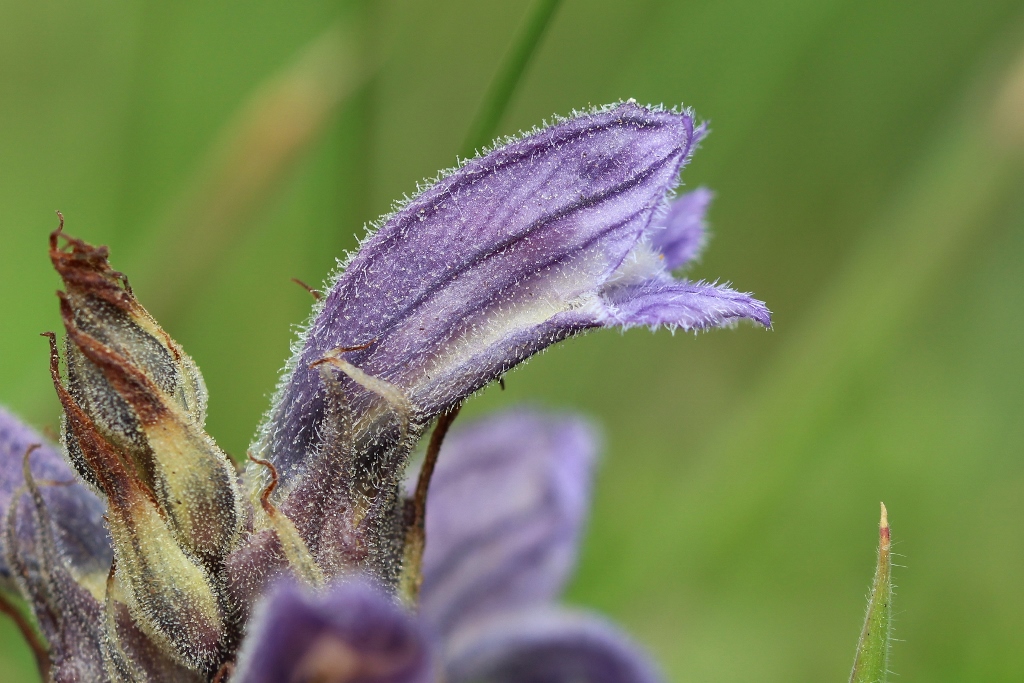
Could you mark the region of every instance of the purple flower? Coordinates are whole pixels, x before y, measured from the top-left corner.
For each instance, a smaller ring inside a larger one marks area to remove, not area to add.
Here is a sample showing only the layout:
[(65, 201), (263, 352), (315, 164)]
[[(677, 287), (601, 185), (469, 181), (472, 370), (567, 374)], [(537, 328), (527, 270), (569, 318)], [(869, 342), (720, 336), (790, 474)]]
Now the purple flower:
[[(0, 407), (0, 510), (11, 515), (15, 494), (20, 488), (25, 495), (22, 463), (31, 446), (38, 445), (29, 458), (34, 478), (52, 484), (41, 488), (42, 499), (54, 520), (54, 540), (60, 553), (78, 576), (99, 585), (105, 582), (112, 556), (109, 540), (103, 527), (104, 504), (76, 478), (73, 471), (55, 449), (40, 435), (19, 421), (14, 415)], [(31, 519), (28, 496), (24, 495), (15, 515), (20, 522), (11, 530), (21, 542), (28, 542), (35, 532)], [(0, 558), (0, 586), (9, 591), (15, 589), (16, 581), (6, 556)]]
[[(266, 428), (265, 453), (283, 473), (305, 470), (326, 410), (321, 376), (309, 366), (335, 349), (357, 347), (345, 359), (368, 374), (400, 387), (408, 396), (418, 422), (429, 420), (546, 346), (592, 327), (644, 325), (704, 329), (744, 318), (771, 325), (765, 304), (724, 287), (670, 280), (667, 272), (697, 254), (707, 194), (702, 190), (669, 204), (678, 176), (703, 133), (690, 114), (647, 109), (628, 103), (567, 120), (514, 141), (443, 176), (382, 222), (343, 269), (309, 326)], [(376, 398), (344, 379), (354, 411), (362, 415)], [(660, 304), (660, 314), (633, 313)]]
[(432, 481), (427, 507), (426, 536), (429, 540), (423, 559), (423, 581), (420, 597), (420, 613), (441, 633), (448, 636), (496, 613), (506, 613), (551, 603), (561, 592), (575, 564), (576, 550), (588, 510), (593, 466), (599, 443), (591, 426), (575, 417), (545, 415), (536, 411), (517, 410), (456, 431), (447, 438)]
[[(42, 653), (40, 645), (33, 641), (40, 667), (50, 672), (56, 681), (95, 680), (102, 674), (101, 641), (101, 612), (99, 603), (89, 589), (103, 586), (111, 559), (107, 537), (100, 523), (102, 507), (97, 498), (75, 480), (68, 466), (41, 438), (7, 411), (0, 408), (0, 500), (6, 512), (3, 531), (2, 600), (9, 604), (21, 594), (32, 608), (40, 630), (49, 643), (49, 653)], [(34, 476), (50, 479), (53, 484), (41, 490)]]
[(291, 583), (281, 583), (257, 610), (233, 680), (246, 683), (308, 682), (339, 683), (355, 682), (406, 683), (432, 683), (435, 679), (432, 650), (422, 628), (403, 607), (370, 585), (358, 582), (341, 582), (322, 594), (310, 593)]
[(713, 196), (712, 192), (705, 188), (699, 188), (675, 199), (662, 221), (664, 228), (653, 232), (651, 236), (652, 247), (664, 257), (663, 266), (668, 270), (675, 270), (686, 266), (697, 259), (705, 246), (707, 237), (705, 215)]
[[(394, 552), (388, 547), (371, 547), (365, 539), (395, 525), (401, 511), (397, 485), (412, 443), (426, 424), (533, 354), (558, 341), (596, 327), (664, 326), (698, 331), (747, 318), (769, 327), (769, 314), (763, 303), (724, 286), (675, 279), (668, 273), (698, 252), (708, 194), (699, 190), (669, 204), (680, 171), (703, 134), (689, 114), (640, 107), (631, 102), (573, 118), (508, 143), (440, 178), (383, 221), (346, 265), (315, 314), (294, 356), (258, 443), (259, 456), (275, 464), (282, 481), (276, 500), (323, 563), (356, 562), (388, 584), (396, 581)], [(326, 538), (317, 512), (324, 509), (359, 510), (359, 519), (346, 519), (345, 530)], [(338, 454), (338, 440), (353, 444), (346, 455)]]
[(659, 678), (644, 654), (620, 632), (601, 618), (553, 605), (574, 565), (576, 547), (586, 512), (597, 441), (589, 425), (576, 418), (519, 410), (478, 422), (449, 436), (441, 453), (428, 504), (427, 551), (424, 557), (419, 619), (400, 609), (389, 596), (364, 584), (340, 583), (321, 596), (304, 593), (289, 582), (276, 588), (257, 611), (237, 672), (239, 683), (265, 683), (288, 680), (377, 680), (404, 683), (433, 680), (434, 668), (443, 668), (442, 679), (455, 683), (513, 683), (525, 681), (616, 683), (652, 683)]
[[(765, 304), (724, 286), (677, 279), (670, 274), (696, 257), (704, 243), (704, 215), (711, 194), (701, 189), (670, 201), (680, 171), (703, 134), (689, 113), (642, 108), (630, 102), (567, 119), (507, 143), (443, 176), (384, 220), (345, 266), (313, 316), (294, 354), (242, 477), (205, 430), (206, 390), (198, 367), (137, 301), (124, 276), (109, 266), (107, 249), (53, 232), (49, 255), (65, 286), (59, 294), (65, 343), (49, 332), (51, 379), (63, 409), (60, 453), (8, 413), (0, 410), (0, 502), (6, 511), (0, 563), (0, 600), (27, 602), (47, 643), (22, 623), (46, 675), (56, 681), (366, 681), (424, 683), (437, 680), (643, 683), (658, 679), (643, 655), (609, 623), (555, 604), (572, 569), (588, 500), (597, 439), (581, 420), (521, 410), (446, 434), (465, 398), (548, 345), (594, 328), (644, 326), (702, 330), (746, 319), (770, 326)], [(409, 457), (431, 424), (435, 425), (415, 486), (404, 486)]]

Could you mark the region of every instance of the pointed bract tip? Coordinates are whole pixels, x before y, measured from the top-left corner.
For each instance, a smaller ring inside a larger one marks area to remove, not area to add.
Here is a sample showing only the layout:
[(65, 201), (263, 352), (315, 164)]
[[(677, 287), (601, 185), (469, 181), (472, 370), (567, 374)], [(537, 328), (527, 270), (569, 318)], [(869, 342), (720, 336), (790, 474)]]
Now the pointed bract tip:
[(880, 551), (888, 551), (890, 540), (890, 531), (886, 508), (884, 503), (880, 503), (881, 511), (879, 526)]

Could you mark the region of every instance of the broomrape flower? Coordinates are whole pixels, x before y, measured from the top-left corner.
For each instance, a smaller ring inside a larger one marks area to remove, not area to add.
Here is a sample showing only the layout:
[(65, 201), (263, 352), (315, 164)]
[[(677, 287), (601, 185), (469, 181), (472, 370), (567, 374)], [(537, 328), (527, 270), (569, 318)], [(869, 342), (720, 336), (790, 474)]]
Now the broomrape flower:
[[(138, 302), (124, 276), (110, 268), (107, 250), (54, 232), (49, 254), (65, 285), (58, 298), (66, 334), (62, 347), (51, 333), (51, 378), (63, 408), (60, 448), (51, 447), (9, 413), (0, 412), (0, 503), (6, 511), (0, 577), (8, 603), (19, 597), (28, 605), (45, 643), (26, 625), (45, 675), (56, 681), (574, 681), (643, 682), (657, 679), (643, 655), (608, 623), (553, 605), (570, 571), (586, 507), (596, 441), (588, 426), (576, 418), (520, 411), (480, 422), (444, 438), (464, 399), (536, 352), (590, 328), (646, 326), (702, 330), (746, 319), (770, 326), (765, 304), (722, 285), (676, 279), (670, 273), (699, 255), (709, 192), (699, 189), (670, 202), (680, 172), (703, 133), (689, 113), (643, 108), (630, 101), (561, 121), (507, 143), (441, 177), (382, 221), (336, 276), (299, 341), (242, 473), (204, 430), (207, 396), (199, 369)], [(436, 425), (415, 482), (406, 479), (406, 465), (430, 425)]]

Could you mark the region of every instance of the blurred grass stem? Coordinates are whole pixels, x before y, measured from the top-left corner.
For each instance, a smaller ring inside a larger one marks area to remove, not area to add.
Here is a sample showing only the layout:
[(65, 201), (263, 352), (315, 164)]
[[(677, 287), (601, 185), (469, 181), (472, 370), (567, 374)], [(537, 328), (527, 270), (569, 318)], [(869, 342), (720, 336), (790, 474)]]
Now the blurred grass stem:
[(339, 26), (331, 27), (312, 42), (294, 63), (260, 85), (223, 131), (194, 181), (141, 251), (142, 264), (135, 268), (134, 286), (143, 292), (149, 309), (166, 322), (172, 322), (223, 256), (242, 237), (244, 224), (252, 219), (287, 177), (290, 170), (344, 101), (362, 83), (366, 71), (351, 35)]
[(461, 152), (463, 158), (473, 157), (477, 151), (491, 143), (508, 105), (562, 0), (536, 0), (528, 16), (527, 21), (486, 93), (482, 104), (470, 128)]

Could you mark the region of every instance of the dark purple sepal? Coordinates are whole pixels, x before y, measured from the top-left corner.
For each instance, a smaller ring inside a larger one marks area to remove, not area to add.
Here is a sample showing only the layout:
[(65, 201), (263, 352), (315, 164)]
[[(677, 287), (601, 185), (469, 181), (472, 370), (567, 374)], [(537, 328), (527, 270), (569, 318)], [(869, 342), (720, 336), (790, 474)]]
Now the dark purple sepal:
[(279, 583), (258, 607), (249, 626), (232, 683), (432, 683), (437, 680), (435, 665), (428, 639), (414, 617), (387, 595), (361, 581), (335, 583), (323, 592), (308, 591), (290, 582)]
[(448, 683), (521, 683), (525, 682), (562, 683), (658, 683), (662, 680), (650, 657), (611, 624), (595, 616), (562, 610), (549, 609), (529, 611), (470, 625), (450, 640), (446, 649), (446, 670)]
[(75, 580), (61, 556), (47, 504), (33, 477), (25, 475), (26, 487), (17, 489), (7, 510), (4, 527), (4, 549), (5, 560), (23, 597), (31, 608), (41, 631), (48, 641), (49, 679), (55, 683), (74, 683), (104, 680), (103, 658), (100, 645), (103, 635), (101, 604), (89, 591)]
[[(79, 577), (92, 575), (100, 582), (108, 571), (113, 556), (108, 534), (103, 524), (104, 504), (95, 494), (83, 485), (65, 461), (46, 440), (8, 411), (0, 406), (0, 513), (6, 513), (10, 506), (14, 492), (25, 485), (23, 470), (24, 456), (29, 447), (35, 444), (41, 445), (31, 456), (32, 473), (40, 485), (40, 493), (51, 515), (55, 542), (61, 556), (66, 559), (74, 575)], [(22, 506), (25, 513), (18, 516), (17, 537), (29, 542), (33, 527), (26, 500)], [(0, 546), (0, 578), (9, 587), (13, 587), (13, 580), (5, 559), (6, 551)]]
[(433, 477), (426, 510), (426, 541), (419, 613), (439, 632), (447, 635), (466, 622), (551, 601), (559, 596), (575, 563), (578, 541), (587, 511), (598, 440), (591, 425), (578, 417), (518, 409), (456, 428), (446, 437)]

